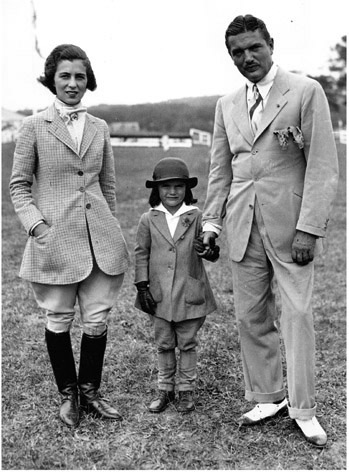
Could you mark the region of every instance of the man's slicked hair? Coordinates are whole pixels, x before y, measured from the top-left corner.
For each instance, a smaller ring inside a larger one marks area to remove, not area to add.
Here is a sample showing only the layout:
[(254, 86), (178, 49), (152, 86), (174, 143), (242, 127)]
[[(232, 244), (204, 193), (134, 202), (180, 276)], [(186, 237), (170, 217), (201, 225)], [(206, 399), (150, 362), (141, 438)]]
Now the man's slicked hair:
[(269, 33), (265, 24), (261, 19), (257, 18), (252, 15), (248, 14), (246, 15), (240, 15), (235, 18), (229, 25), (225, 33), (225, 43), (228, 50), (229, 50), (228, 40), (229, 36), (233, 36), (250, 31), (252, 32), (259, 29), (261, 32), (266, 42), (269, 43), (271, 38)]

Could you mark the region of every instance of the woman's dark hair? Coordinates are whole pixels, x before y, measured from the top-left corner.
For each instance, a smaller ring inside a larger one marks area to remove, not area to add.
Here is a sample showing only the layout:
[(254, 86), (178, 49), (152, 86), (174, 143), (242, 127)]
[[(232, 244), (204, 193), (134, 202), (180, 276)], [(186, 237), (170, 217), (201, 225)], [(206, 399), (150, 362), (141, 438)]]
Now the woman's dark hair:
[(92, 91), (96, 89), (97, 85), (94, 73), (92, 69), (90, 61), (84, 51), (79, 47), (72, 44), (62, 44), (53, 49), (53, 50), (46, 59), (44, 69), (44, 74), (37, 79), (41, 84), (48, 88), (52, 93), (56, 95), (56, 89), (54, 83), (54, 77), (59, 63), (64, 60), (71, 61), (81, 59), (86, 68), (87, 80), (87, 89)]
[[(152, 190), (149, 199), (149, 205), (153, 208), (161, 203), (160, 195), (159, 194), (158, 185), (156, 185)], [(197, 199), (194, 198), (191, 190), (187, 184), (186, 186), (186, 190), (184, 200), (185, 204), (189, 205), (197, 202)]]
[(253, 16), (253, 15), (248, 14), (244, 16), (242, 15), (237, 16), (229, 25), (225, 33), (225, 43), (228, 50), (229, 50), (228, 40), (229, 36), (235, 36), (242, 33), (250, 31), (260, 30), (266, 42), (269, 43), (271, 38), (266, 26), (264, 22), (260, 19)]

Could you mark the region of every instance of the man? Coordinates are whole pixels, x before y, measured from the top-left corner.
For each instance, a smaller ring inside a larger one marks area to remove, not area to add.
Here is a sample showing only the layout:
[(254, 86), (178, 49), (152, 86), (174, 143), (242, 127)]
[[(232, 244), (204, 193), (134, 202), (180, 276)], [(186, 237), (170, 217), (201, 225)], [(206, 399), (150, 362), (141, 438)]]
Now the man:
[[(204, 244), (206, 248), (213, 246), (225, 218), (230, 257), (233, 265), (233, 282), (235, 309), (241, 342), (241, 350), (247, 400), (257, 402), (256, 406), (240, 418), (240, 424), (250, 425), (274, 416), (288, 408), (289, 416), (295, 420), (308, 441), (318, 446), (325, 446), (327, 439), (326, 434), (316, 418), (314, 375), (315, 344), (311, 300), (313, 286), (314, 256), (320, 253), (332, 202), (335, 196), (338, 176), (338, 165), (327, 100), (321, 86), (312, 79), (287, 72), (274, 64), (272, 59), (274, 44), (263, 21), (250, 15), (236, 17), (227, 29), (225, 37), (228, 51), (240, 73), (246, 78), (246, 84), (234, 93), (220, 99), (217, 103), (207, 197), (204, 212)], [(271, 280), (276, 280), (280, 295), (282, 311), (280, 320), (281, 332), (285, 343), (289, 404), (286, 398), (280, 352), (280, 339), (276, 324), (275, 298)]]

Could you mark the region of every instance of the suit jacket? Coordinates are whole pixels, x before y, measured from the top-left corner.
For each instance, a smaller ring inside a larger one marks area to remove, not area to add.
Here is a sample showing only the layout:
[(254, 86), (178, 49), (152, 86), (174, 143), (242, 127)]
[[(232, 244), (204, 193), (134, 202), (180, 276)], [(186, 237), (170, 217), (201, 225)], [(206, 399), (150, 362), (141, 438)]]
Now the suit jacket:
[[(31, 281), (48, 284), (66, 284), (78, 282), (88, 276), (93, 266), (93, 252), (98, 265), (106, 274), (115, 275), (125, 272), (128, 266), (128, 252), (116, 214), (115, 176), (113, 152), (110, 143), (108, 128), (104, 121), (87, 114), (84, 131), (79, 155), (76, 150), (73, 141), (65, 124), (53, 105), (44, 111), (25, 119), (15, 150), (12, 175), (10, 182), (10, 191), (15, 210), (27, 233), (38, 220), (44, 219), (49, 226), (48, 230), (38, 237), (28, 236), (19, 276)], [(35, 176), (36, 191), (31, 190)]]
[[(196, 254), (193, 244), (194, 238), (198, 236), (201, 230), (201, 210), (193, 209), (181, 215), (173, 239), (170, 233), (165, 215), (162, 211), (152, 210), (142, 215), (138, 226), (135, 250), (135, 283), (142, 281), (150, 281), (150, 291), (157, 305), (156, 310), (156, 316), (175, 322), (202, 317), (216, 310), (216, 305), (202, 259)], [(136, 307), (141, 309), (137, 295)]]
[[(230, 256), (236, 262), (242, 261), (247, 246), (253, 219), (255, 200), (259, 203), (267, 231), (274, 248), (281, 260), (291, 262), (291, 245), (297, 229), (318, 236), (316, 254), (321, 250), (321, 238), (325, 236), (331, 206), (336, 192), (338, 176), (338, 161), (327, 100), (319, 82), (303, 76), (286, 72), (279, 68), (277, 73), (256, 135), (254, 137), (249, 126), (245, 86), (234, 93), (219, 99), (216, 110), (207, 198), (205, 204), (203, 221), (222, 225), (225, 217)], [(290, 138), (283, 149), (275, 132), (292, 126), (299, 127), (305, 137), (303, 150)]]

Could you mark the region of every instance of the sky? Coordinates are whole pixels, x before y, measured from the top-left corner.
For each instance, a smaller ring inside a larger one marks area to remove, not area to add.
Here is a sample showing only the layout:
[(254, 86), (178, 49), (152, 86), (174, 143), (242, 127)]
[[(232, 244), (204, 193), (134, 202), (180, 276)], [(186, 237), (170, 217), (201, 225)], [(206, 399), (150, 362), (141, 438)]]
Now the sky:
[[(1, 44), (1, 67), (2, 71), (1, 94), (1, 106), (11, 110), (20, 110), (26, 108), (42, 108), (52, 103), (54, 95), (35, 80), (43, 72), (45, 59), (55, 46), (62, 43), (73, 43), (83, 48), (90, 59), (99, 86), (93, 93), (88, 90), (82, 102), (87, 106), (102, 104), (132, 104), (163, 101), (177, 98), (228, 94), (242, 84), (243, 80), (228, 54), (224, 42), (224, 34), (228, 25), (237, 15), (250, 13), (264, 20), (271, 35), (274, 39), (274, 61), (283, 68), (313, 75), (328, 73), (328, 61), (333, 54), (331, 50), (347, 32), (348, 27), (347, 0), (332, 0), (324, 3), (318, 0), (129, 0), (1, 0)], [(42, 56), (40, 57), (35, 47), (35, 38)], [(36, 13), (36, 21), (32, 21), (34, 9)]]

